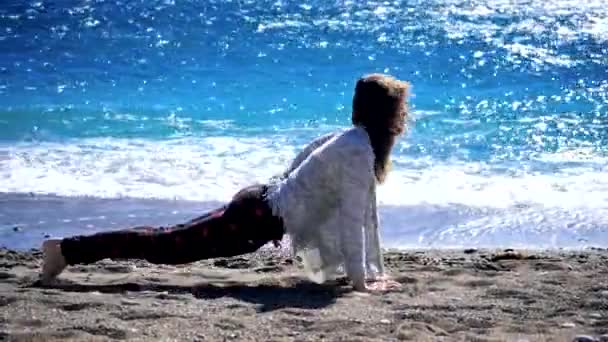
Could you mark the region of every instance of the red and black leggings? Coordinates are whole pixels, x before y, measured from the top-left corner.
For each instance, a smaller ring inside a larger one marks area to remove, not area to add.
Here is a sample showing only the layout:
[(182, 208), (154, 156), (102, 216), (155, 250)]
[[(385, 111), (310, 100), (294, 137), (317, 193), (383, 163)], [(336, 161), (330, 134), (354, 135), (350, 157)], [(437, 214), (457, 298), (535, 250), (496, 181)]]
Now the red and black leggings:
[(236, 256), (253, 252), (269, 242), (281, 240), (285, 232), (282, 221), (279, 217), (273, 216), (270, 208), (264, 198), (267, 188), (263, 185), (255, 185), (239, 191), (228, 204), (183, 224), (165, 228), (139, 227), (130, 229), (98, 233), (86, 236), (76, 236), (63, 239), (61, 243), (62, 253), (69, 265), (92, 263), (105, 258), (118, 259), (143, 259), (156, 264), (183, 264), (211, 258)]

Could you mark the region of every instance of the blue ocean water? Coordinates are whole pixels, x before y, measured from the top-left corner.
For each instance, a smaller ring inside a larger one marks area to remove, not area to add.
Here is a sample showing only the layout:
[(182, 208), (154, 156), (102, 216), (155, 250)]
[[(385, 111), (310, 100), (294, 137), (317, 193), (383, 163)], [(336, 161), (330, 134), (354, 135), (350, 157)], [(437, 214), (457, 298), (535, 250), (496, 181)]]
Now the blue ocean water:
[(266, 179), (283, 170), (297, 151), (315, 136), (348, 126), (354, 81), (366, 72), (385, 72), (412, 83), (411, 109), (415, 120), (408, 135), (400, 141), (394, 154), (394, 171), (380, 191), (384, 245), (391, 247), (517, 246), (538, 247), (608, 246), (608, 9), (603, 0), (576, 2), (561, 0), (538, 1), (520, 0), (331, 1), (235, 0), (223, 1), (149, 0), (95, 0), (29, 1), (3, 0), (0, 9), (0, 245), (23, 248), (37, 245), (45, 236), (97, 231), (133, 224), (167, 224), (187, 218), (227, 199), (242, 186)]

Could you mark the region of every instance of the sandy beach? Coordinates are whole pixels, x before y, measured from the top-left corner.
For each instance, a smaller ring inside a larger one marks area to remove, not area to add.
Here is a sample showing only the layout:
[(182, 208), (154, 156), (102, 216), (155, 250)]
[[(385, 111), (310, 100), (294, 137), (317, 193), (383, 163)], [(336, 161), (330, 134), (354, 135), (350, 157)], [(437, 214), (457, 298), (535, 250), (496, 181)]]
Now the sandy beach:
[(152, 265), (142, 261), (129, 262), (104, 260), (93, 265), (69, 267), (55, 285), (44, 287), (36, 282), (41, 260), (39, 251), (21, 252), (0, 248), (0, 341), (100, 341), (117, 340), (140, 341), (508, 341), (571, 341), (577, 337), (579, 341), (608, 341), (608, 278), (608, 250), (592, 249), (581, 251), (441, 250), (390, 252), (385, 254), (386, 264), (393, 277), (404, 286), (392, 292), (363, 295), (352, 292), (343, 279), (331, 284), (319, 285), (308, 282), (291, 259), (268, 250), (245, 257), (211, 260), (177, 267)]

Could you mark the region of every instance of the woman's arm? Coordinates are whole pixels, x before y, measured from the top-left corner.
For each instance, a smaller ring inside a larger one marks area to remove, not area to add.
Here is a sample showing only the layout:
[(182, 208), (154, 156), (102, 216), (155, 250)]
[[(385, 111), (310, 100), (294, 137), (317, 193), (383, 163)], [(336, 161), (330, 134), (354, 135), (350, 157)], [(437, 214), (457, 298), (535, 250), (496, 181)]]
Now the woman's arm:
[(379, 220), (377, 208), (376, 190), (373, 184), (370, 189), (370, 193), (368, 209), (369, 211), (366, 217), (365, 232), (366, 230), (366, 262), (368, 270), (370, 270), (375, 267), (379, 276), (384, 276), (384, 269), (382, 253), (380, 244), (379, 227)]
[(336, 228), (340, 230), (341, 244), (347, 276), (353, 283), (355, 290), (360, 291), (365, 291), (365, 270), (363, 229), (365, 224), (366, 209), (369, 203), (369, 190), (373, 181), (373, 157), (367, 149), (357, 146), (356, 148), (343, 151), (341, 163), (340, 179), (336, 180), (340, 185), (340, 196), (339, 217)]

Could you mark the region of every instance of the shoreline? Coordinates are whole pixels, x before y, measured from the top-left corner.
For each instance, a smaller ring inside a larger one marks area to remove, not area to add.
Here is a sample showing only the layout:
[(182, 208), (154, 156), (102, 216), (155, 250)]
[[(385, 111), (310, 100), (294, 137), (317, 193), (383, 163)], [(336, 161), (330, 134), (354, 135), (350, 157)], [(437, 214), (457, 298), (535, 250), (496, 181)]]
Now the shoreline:
[[(379, 202), (379, 213), (383, 246), (387, 248), (411, 249), (470, 248), (511, 248), (540, 250), (551, 248), (584, 248), (594, 245), (600, 247), (608, 247), (608, 235), (605, 228), (608, 224), (608, 211), (580, 213), (569, 209), (544, 208), (540, 205), (524, 205), (516, 207), (501, 208), (472, 207), (456, 203), (435, 204), (431, 203), (421, 203), (405, 205), (392, 205)], [(0, 193), (0, 246), (23, 250), (39, 247), (46, 237), (62, 237), (76, 235), (84, 235), (145, 225), (158, 226), (174, 225), (189, 220), (223, 204), (217, 201), (208, 202), (130, 198), (126, 199), (64, 197), (60, 196), (29, 196)], [(539, 217), (543, 218), (542, 222), (536, 222)]]
[(52, 286), (39, 286), (36, 281), (40, 265), (40, 252), (36, 250), (26, 252), (0, 248), (0, 341), (101, 341), (118, 340), (141, 341), (320, 341), (571, 341), (579, 334), (608, 342), (608, 249), (590, 248), (584, 250), (482, 249), (414, 249), (384, 252), (387, 271), (403, 286), (399, 290), (378, 294), (361, 295), (353, 292), (343, 279), (321, 285), (310, 283), (293, 260), (270, 249), (240, 257), (216, 259), (178, 266), (153, 265), (141, 260), (127, 261), (104, 260), (91, 265), (70, 266)]

